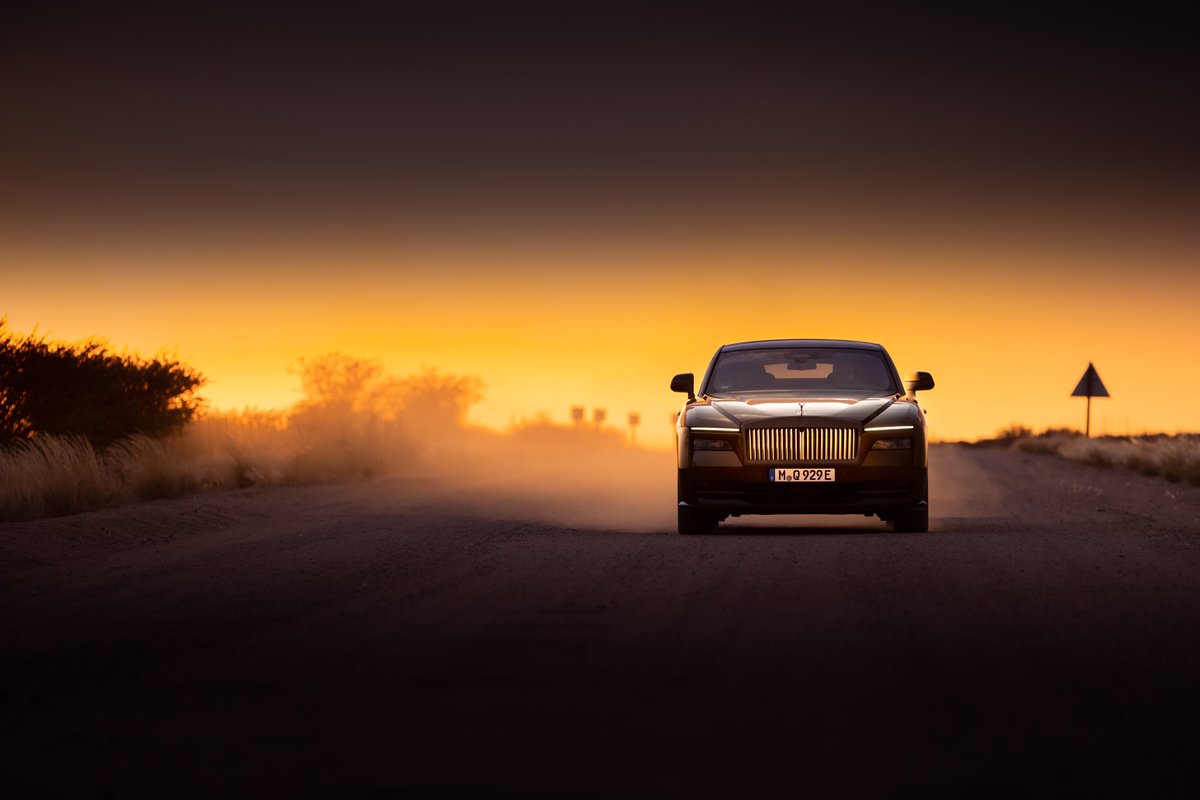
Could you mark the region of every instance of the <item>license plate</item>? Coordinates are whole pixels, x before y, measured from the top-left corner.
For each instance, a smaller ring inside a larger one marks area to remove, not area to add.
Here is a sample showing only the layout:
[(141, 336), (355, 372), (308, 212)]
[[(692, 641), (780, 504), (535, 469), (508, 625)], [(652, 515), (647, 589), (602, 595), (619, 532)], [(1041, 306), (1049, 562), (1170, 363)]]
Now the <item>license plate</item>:
[(835, 469), (831, 468), (773, 468), (768, 472), (770, 482), (830, 482), (835, 481)]

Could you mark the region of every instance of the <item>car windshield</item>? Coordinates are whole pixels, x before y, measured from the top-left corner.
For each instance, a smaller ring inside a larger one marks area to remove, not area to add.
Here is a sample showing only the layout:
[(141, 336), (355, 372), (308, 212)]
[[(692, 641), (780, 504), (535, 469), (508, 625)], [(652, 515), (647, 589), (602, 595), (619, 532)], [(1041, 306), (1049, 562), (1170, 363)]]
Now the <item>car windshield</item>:
[(706, 389), (710, 395), (723, 395), (749, 393), (771, 393), (831, 395), (849, 393), (868, 396), (886, 396), (898, 393), (892, 370), (883, 353), (873, 350), (842, 348), (771, 348), (747, 350), (733, 350), (720, 353)]

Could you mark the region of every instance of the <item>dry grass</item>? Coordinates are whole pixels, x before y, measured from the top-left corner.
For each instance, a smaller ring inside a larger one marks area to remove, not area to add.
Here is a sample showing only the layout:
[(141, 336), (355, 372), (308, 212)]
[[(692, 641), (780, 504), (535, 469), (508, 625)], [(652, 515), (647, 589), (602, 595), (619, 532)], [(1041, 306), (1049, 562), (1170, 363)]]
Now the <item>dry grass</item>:
[(84, 509), (101, 507), (114, 501), (118, 495), (114, 474), (84, 438), (40, 437), (0, 451), (0, 519), (17, 519), (61, 515)]
[(41, 436), (0, 451), (0, 521), (67, 515), (142, 500), (176, 497), (211, 490), (363, 479), (416, 472), (435, 481), (472, 480), (548, 496), (561, 491), (565, 475), (573, 475), (576, 482), (567, 482), (569, 496), (577, 500), (575, 486), (585, 480), (595, 489), (595, 472), (620, 476), (624, 479), (662, 456), (629, 448), (622, 434), (612, 429), (558, 426), (543, 420), (516, 426), (508, 434), (456, 425), (429, 424), (426, 418), (408, 421), (371, 414), (305, 414), (249, 411), (206, 415), (190, 423), (181, 433), (160, 439), (135, 435), (100, 451), (80, 437)]
[(176, 496), (204, 488), (232, 488), (238, 484), (232, 458), (216, 452), (197, 452), (186, 434), (161, 441), (140, 435), (124, 439), (104, 450), (97, 450), (83, 437), (40, 436), (0, 451), (0, 520), (29, 519), (69, 514), (120, 504), (134, 500)]
[(1108, 437), (1096, 439), (1079, 439), (1064, 444), (1058, 454), (1067, 459), (1108, 466), (1120, 466), (1135, 469), (1146, 474), (1161, 476), (1172, 482), (1187, 482), (1193, 485), (1200, 485), (1200, 435), (1184, 434), (1175, 436), (1162, 435), (1124, 438)]
[(1068, 460), (1095, 465), (1130, 468), (1149, 475), (1161, 476), (1172, 482), (1187, 482), (1193, 485), (1200, 485), (1200, 434), (1152, 435), (1129, 437), (1110, 437), (1086, 438), (1077, 433), (1062, 431), (1050, 431), (1038, 436), (1028, 435), (1017, 437), (1012, 440), (1016, 447), (1027, 452), (1053, 454)]
[(30, 519), (69, 514), (141, 500), (174, 497), (205, 490), (336, 480), (345, 477), (367, 477), (392, 471), (404, 460), (405, 449), (395, 425), (364, 425), (357, 429), (337, 428), (319, 432), (291, 425), (282, 413), (247, 412), (239, 414), (217, 414), (199, 418), (178, 434), (158, 439), (142, 436), (127, 437), (100, 451), (82, 437), (41, 436), (0, 450), (0, 520)]

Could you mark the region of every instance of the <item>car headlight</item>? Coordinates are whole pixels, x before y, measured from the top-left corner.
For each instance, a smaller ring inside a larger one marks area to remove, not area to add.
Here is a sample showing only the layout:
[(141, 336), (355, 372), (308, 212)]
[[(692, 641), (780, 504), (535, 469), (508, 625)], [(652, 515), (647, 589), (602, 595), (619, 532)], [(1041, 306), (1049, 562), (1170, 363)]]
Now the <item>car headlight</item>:
[(876, 450), (903, 450), (912, 449), (913, 442), (912, 438), (890, 438), (888, 439), (881, 439), (874, 442), (871, 449)]
[(694, 450), (724, 450), (729, 451), (733, 450), (732, 444), (726, 440), (703, 438), (693, 438), (692, 442)]

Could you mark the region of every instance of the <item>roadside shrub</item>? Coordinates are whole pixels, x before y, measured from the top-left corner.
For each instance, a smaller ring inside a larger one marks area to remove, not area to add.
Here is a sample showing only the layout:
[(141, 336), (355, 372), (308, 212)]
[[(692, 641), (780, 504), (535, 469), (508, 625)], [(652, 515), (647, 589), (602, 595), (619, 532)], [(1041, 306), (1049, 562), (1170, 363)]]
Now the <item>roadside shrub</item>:
[(1056, 454), (1068, 443), (1080, 438), (1082, 434), (1066, 429), (1049, 429), (1039, 434), (1026, 436), (1015, 440), (1015, 447), (1025, 452), (1045, 454)]
[(1030, 427), (1022, 425), (1012, 425), (997, 432), (992, 438), (977, 441), (970, 444), (977, 447), (1004, 447), (1015, 446), (1027, 452), (1049, 453), (1056, 452), (1063, 442), (1080, 434), (1072, 430), (1063, 428), (1051, 428), (1036, 434)]
[(159, 436), (178, 430), (194, 416), (199, 402), (194, 392), (205, 382), (200, 373), (178, 362), (163, 357), (147, 360), (136, 356), (111, 354), (104, 343), (95, 339), (77, 343), (51, 342), (44, 337), (16, 335), (5, 328), (6, 321), (0, 319), (0, 447), (42, 436), (84, 437), (94, 448), (104, 448), (123, 438), (136, 434)]

